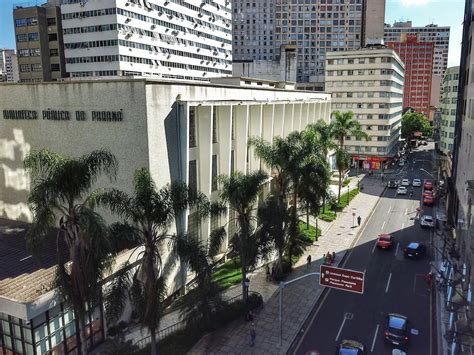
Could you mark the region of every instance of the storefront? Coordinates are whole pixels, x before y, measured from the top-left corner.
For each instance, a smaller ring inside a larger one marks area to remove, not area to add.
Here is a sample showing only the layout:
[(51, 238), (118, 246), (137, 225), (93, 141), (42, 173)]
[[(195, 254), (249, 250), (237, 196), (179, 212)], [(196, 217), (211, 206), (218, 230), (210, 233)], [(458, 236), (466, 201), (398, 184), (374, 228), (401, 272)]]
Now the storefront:
[(390, 158), (386, 157), (379, 157), (365, 156), (360, 155), (356, 156), (353, 156), (353, 161), (356, 166), (357, 167), (361, 169), (372, 170), (380, 170), (382, 171), (386, 169)]

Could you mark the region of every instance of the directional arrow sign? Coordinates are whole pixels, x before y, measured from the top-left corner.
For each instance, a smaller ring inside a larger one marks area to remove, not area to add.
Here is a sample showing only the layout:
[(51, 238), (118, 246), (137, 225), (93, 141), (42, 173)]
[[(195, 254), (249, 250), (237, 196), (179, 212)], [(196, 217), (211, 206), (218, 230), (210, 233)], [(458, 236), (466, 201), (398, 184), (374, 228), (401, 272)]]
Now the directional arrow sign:
[(334, 288), (346, 291), (362, 294), (364, 293), (364, 273), (358, 271), (347, 269), (338, 268), (330, 266), (325, 265), (321, 265), (320, 270), (320, 285), (323, 286)]

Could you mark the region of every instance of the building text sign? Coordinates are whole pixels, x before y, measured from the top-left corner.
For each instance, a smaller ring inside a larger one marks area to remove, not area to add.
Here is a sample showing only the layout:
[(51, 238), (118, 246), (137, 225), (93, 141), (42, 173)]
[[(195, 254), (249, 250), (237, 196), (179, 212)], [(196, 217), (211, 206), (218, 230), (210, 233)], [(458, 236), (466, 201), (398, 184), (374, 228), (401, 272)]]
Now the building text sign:
[(4, 119), (13, 120), (36, 120), (38, 119), (54, 121), (67, 121), (74, 119), (77, 121), (86, 121), (109, 122), (119, 122), (123, 121), (123, 110), (115, 111), (90, 111), (92, 112), (80, 111), (54, 110), (50, 109), (41, 111), (29, 110), (7, 110), (2, 110), (3, 117)]
[(347, 269), (338, 268), (330, 266), (325, 265), (321, 265), (320, 270), (320, 285), (323, 286), (334, 288), (346, 291), (364, 294), (364, 273), (358, 271)]

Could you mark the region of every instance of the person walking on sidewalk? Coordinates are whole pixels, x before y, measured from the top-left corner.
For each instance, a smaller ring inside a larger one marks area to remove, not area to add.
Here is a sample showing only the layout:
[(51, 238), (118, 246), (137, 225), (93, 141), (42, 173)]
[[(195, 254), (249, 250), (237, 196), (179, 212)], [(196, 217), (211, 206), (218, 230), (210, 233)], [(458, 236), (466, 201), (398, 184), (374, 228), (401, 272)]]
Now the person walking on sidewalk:
[(252, 348), (255, 344), (256, 336), (255, 324), (253, 322), (250, 329), (250, 345)]
[(266, 264), (266, 278), (267, 282), (271, 281), (271, 279), (270, 268), (268, 264)]
[(307, 267), (309, 268), (311, 264), (312, 258), (310, 254), (309, 254), (307, 258)]
[(360, 214), (357, 218), (357, 221), (359, 228), (361, 224), (361, 219)]

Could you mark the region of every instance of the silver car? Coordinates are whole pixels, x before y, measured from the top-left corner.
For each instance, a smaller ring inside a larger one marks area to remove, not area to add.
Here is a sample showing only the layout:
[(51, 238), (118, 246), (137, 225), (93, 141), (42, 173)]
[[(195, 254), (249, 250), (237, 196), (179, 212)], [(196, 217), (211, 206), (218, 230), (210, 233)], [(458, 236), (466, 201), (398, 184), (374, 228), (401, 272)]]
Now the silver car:
[(422, 183), (421, 180), (422, 179), (413, 179), (412, 186), (416, 187), (420, 187)]
[(398, 187), (397, 191), (397, 195), (405, 195), (407, 194), (407, 190), (406, 187), (402, 186), (401, 186), (399, 187)]

